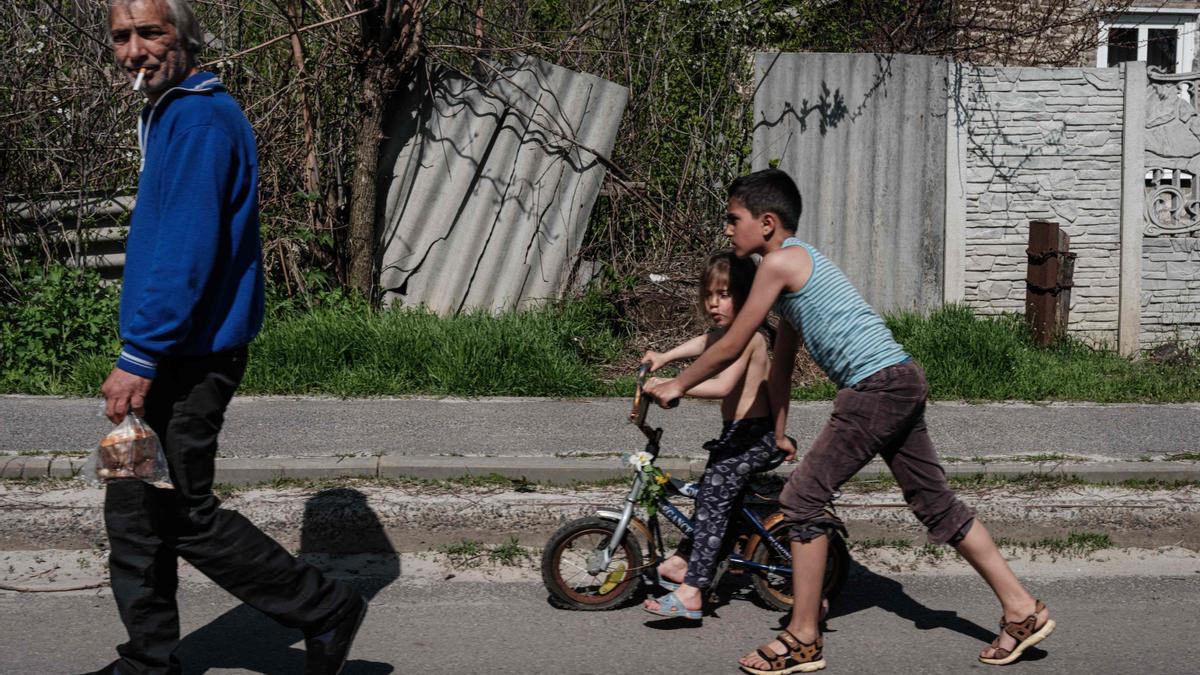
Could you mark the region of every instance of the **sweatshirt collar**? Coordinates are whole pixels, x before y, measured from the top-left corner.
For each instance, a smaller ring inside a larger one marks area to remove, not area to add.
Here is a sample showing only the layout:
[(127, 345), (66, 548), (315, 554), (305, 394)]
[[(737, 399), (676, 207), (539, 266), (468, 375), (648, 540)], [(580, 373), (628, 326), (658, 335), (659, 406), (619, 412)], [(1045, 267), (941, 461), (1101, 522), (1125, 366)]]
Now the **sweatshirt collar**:
[(174, 96), (196, 93), (204, 93), (222, 91), (227, 91), (215, 74), (207, 71), (200, 71), (191, 75), (178, 85), (169, 89), (153, 104), (147, 105), (139, 116), (138, 121), (138, 141), (141, 158), (139, 172), (144, 169), (150, 128), (153, 122), (156, 112), (160, 109)]

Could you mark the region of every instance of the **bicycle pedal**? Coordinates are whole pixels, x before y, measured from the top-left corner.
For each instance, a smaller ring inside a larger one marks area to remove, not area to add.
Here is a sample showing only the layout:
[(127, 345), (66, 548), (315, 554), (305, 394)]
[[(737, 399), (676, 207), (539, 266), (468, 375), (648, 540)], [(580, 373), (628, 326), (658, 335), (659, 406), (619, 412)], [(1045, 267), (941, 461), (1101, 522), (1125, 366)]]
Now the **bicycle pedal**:
[(609, 573), (597, 591), (597, 595), (605, 595), (615, 589), (625, 577), (626, 567), (625, 563), (620, 563), (616, 569)]

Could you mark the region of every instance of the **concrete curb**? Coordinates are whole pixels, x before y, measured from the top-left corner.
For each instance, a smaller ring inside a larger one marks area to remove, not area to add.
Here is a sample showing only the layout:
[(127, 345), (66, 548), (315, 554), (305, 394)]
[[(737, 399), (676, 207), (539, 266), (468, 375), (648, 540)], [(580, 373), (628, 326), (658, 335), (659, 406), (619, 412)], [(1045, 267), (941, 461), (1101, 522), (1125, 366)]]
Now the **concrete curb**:
[[(216, 483), (243, 486), (285, 480), (324, 480), (340, 478), (391, 478), (408, 477), (432, 480), (472, 477), (499, 476), (515, 480), (564, 485), (624, 478), (630, 475), (630, 468), (617, 458), (583, 459), (535, 457), (424, 457), (384, 455), (365, 457), (338, 457), (218, 458)], [(949, 476), (983, 475), (1001, 477), (1034, 476), (1057, 477), (1077, 477), (1087, 482), (1114, 483), (1129, 480), (1200, 481), (1200, 462), (1189, 461), (1113, 462), (956, 462), (943, 465)], [(78, 475), (86, 458), (56, 456), (9, 456), (0, 458), (0, 479), (69, 478)], [(699, 476), (705, 467), (703, 460), (663, 458), (657, 463), (664, 471), (681, 476)], [(857, 475), (861, 479), (891, 476), (883, 461), (876, 459)], [(775, 472), (786, 476), (796, 465), (786, 464)]]

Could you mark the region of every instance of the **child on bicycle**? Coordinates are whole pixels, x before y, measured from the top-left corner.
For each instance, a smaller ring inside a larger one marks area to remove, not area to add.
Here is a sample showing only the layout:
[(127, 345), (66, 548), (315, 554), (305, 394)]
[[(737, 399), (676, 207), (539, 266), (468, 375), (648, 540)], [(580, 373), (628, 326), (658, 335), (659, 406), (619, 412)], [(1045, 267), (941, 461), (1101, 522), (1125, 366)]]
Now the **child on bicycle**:
[(775, 434), (781, 449), (794, 456), (795, 446), (784, 436), (792, 373), (799, 339), (838, 388), (831, 417), (789, 479), (779, 499), (791, 527), (794, 606), (789, 623), (776, 639), (739, 659), (742, 669), (753, 674), (811, 672), (825, 667), (819, 624), (820, 593), (827, 552), (829, 523), (823, 508), (839, 487), (878, 454), (886, 460), (912, 510), (927, 529), (932, 543), (950, 543), (977, 571), (998, 597), (1003, 609), (1000, 635), (978, 655), (983, 664), (1002, 665), (1015, 661), (1029, 647), (1045, 638), (1056, 627), (1043, 603), (1034, 599), (1013, 573), (987, 530), (949, 488), (927, 431), (924, 414), (928, 389), (922, 368), (899, 345), (882, 319), (861, 297), (841, 270), (812, 246), (795, 237), (802, 197), (790, 175), (772, 168), (737, 178), (729, 187), (725, 228), (737, 256), (762, 255), (752, 290), (732, 326), (676, 379), (650, 383), (644, 390), (665, 408), (694, 386), (738, 360), (755, 339), (756, 329), (774, 306), (783, 318), (776, 338), (768, 387)]
[[(659, 598), (645, 601), (645, 610), (661, 616), (701, 619), (703, 593), (712, 583), (729, 518), (751, 474), (767, 469), (778, 454), (767, 395), (768, 345), (761, 332), (754, 333), (736, 358), (715, 377), (696, 384), (685, 392), (689, 396), (721, 400), (721, 411), (724, 422), (720, 437), (703, 445), (711, 453), (696, 496), (695, 531), (691, 539), (682, 542), (675, 554), (657, 568), (663, 586), (670, 592)], [(728, 251), (712, 255), (700, 276), (700, 306), (715, 328), (664, 353), (648, 351), (642, 359), (654, 371), (675, 360), (697, 357), (724, 334), (749, 294), (755, 272), (755, 264)]]

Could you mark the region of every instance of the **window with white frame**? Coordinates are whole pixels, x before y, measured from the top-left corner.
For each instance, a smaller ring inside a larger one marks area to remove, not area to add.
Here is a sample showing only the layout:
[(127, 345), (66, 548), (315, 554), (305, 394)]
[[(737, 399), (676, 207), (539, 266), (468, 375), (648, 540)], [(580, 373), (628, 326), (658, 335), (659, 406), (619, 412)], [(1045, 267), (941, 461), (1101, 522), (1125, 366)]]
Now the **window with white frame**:
[(1097, 56), (1097, 67), (1111, 67), (1125, 61), (1142, 61), (1167, 73), (1191, 72), (1197, 33), (1197, 22), (1200, 10), (1133, 9), (1113, 21), (1101, 23)]

